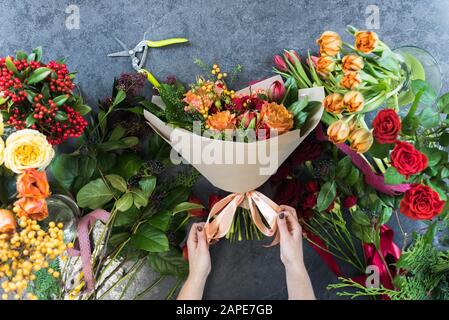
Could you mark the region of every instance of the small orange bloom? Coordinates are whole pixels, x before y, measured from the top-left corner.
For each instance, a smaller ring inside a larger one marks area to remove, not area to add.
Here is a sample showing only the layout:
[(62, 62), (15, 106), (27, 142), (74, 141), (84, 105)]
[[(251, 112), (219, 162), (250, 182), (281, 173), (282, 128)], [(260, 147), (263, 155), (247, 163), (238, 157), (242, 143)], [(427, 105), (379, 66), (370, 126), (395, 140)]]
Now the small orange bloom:
[(348, 72), (345, 72), (343, 77), (340, 82), (340, 86), (347, 89), (352, 90), (353, 90), (358, 87), (361, 83), (362, 81), (360, 76), (358, 72), (350, 71), (346, 71)]
[(50, 194), (50, 189), (45, 171), (39, 171), (35, 169), (28, 169), (18, 176), (17, 183), (18, 198), (28, 197), (47, 198)]
[(373, 137), (372, 132), (364, 128), (357, 128), (351, 132), (348, 138), (349, 138), (350, 144), (351, 149), (359, 153), (364, 153), (368, 151), (371, 147), (373, 143)]
[(218, 112), (209, 116), (206, 121), (206, 126), (211, 129), (220, 131), (224, 131), (226, 129), (234, 129), (236, 121), (235, 114), (231, 114), (231, 112), (227, 110), (228, 111), (224, 111)]
[(19, 218), (24, 217), (35, 220), (40, 221), (45, 219), (48, 215), (48, 210), (47, 203), (45, 198), (24, 197), (17, 200), (14, 204), (14, 211)]
[(350, 129), (348, 123), (342, 120), (338, 120), (334, 122), (328, 127), (327, 133), (329, 141), (333, 142), (335, 144), (339, 144), (343, 143), (347, 140), (350, 133)]
[(343, 104), (343, 97), (341, 94), (337, 93), (333, 93), (325, 97), (323, 104), (323, 105), (326, 111), (330, 113), (336, 114), (340, 114), (345, 108)]
[(194, 92), (195, 91), (189, 90), (184, 96), (186, 97), (182, 100), (186, 103), (187, 103), (190, 108), (195, 110), (199, 112), (206, 111), (210, 108), (213, 102), (209, 97), (207, 93), (200, 89), (198, 89), (198, 90)]
[(362, 110), (364, 106), (365, 101), (363, 96), (360, 92), (356, 91), (349, 91), (344, 95), (343, 104), (349, 113), (350, 112), (358, 112)]
[(364, 66), (364, 61), (362, 57), (357, 55), (347, 55), (342, 58), (342, 67), (343, 71), (357, 71), (363, 68)]
[(367, 31), (360, 31), (355, 34), (355, 48), (360, 51), (366, 54), (368, 54), (372, 52), (377, 46), (379, 42), (378, 36), (375, 32)]
[(321, 74), (322, 76), (326, 77), (330, 72), (334, 71), (335, 67), (335, 63), (332, 57), (328, 56), (322, 56), (317, 59), (316, 68), (317, 72)]
[(320, 47), (320, 52), (322, 55), (335, 56), (340, 51), (342, 44), (342, 42), (340, 36), (336, 33), (332, 31), (325, 31), (316, 42)]
[(10, 210), (0, 209), (0, 234), (5, 233), (14, 233), (16, 229), (16, 221), (13, 214)]
[(278, 104), (274, 102), (269, 103), (265, 102), (262, 107), (261, 112), (261, 118), (264, 123), (271, 129), (277, 130), (279, 135), (286, 132), (293, 128), (294, 122), (292, 113), (286, 108), (281, 104)]

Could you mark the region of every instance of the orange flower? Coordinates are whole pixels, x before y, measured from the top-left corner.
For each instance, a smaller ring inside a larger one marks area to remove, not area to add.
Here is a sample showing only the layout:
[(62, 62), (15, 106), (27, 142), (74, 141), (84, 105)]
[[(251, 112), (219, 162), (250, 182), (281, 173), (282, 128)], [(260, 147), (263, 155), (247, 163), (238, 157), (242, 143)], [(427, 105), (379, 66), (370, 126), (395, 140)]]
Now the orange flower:
[(270, 129), (274, 129), (278, 131), (278, 135), (286, 132), (293, 128), (294, 121), (292, 113), (287, 110), (282, 104), (278, 104), (274, 102), (269, 103), (265, 102), (262, 107), (261, 112), (261, 119)]
[(340, 114), (344, 109), (345, 108), (343, 104), (343, 97), (341, 94), (337, 93), (333, 93), (325, 97), (323, 104), (323, 105), (326, 111), (330, 113), (336, 114)]
[(14, 207), (13, 211), (17, 214), (17, 216), (21, 218), (24, 217), (35, 220), (40, 221), (45, 219), (48, 215), (48, 209), (46, 200), (43, 198), (27, 197), (23, 197), (18, 200), (14, 203)]
[(50, 190), (45, 171), (39, 171), (35, 169), (27, 169), (21, 174), (19, 176), (17, 180), (17, 189), (19, 198), (26, 197), (47, 198), (50, 194)]
[(214, 130), (223, 131), (226, 129), (234, 129), (236, 120), (235, 115), (230, 113), (232, 112), (228, 111), (221, 111), (209, 116), (206, 121), (206, 127)]
[(357, 71), (363, 68), (364, 66), (364, 61), (362, 57), (357, 55), (347, 55), (342, 58), (342, 67), (343, 71)]
[(208, 111), (208, 110), (211, 106), (213, 102), (205, 91), (201, 89), (197, 89), (196, 91), (190, 90), (184, 95), (186, 97), (182, 100), (189, 105), (188, 106), (192, 109), (203, 113)]
[(316, 42), (320, 47), (320, 53), (323, 55), (334, 56), (339, 52), (342, 45), (342, 43), (341, 39), (337, 33), (330, 31), (325, 31)]
[(16, 221), (13, 214), (10, 210), (0, 209), (0, 234), (5, 233), (14, 233), (16, 229)]
[(335, 63), (332, 57), (328, 56), (322, 56), (318, 58), (316, 64), (316, 68), (317, 72), (321, 74), (322, 76), (326, 76), (335, 69)]
[(345, 121), (341, 120), (338, 120), (331, 124), (328, 128), (327, 133), (329, 140), (335, 144), (337, 144), (344, 143), (347, 139), (349, 135), (350, 131), (349, 125)]
[(357, 128), (351, 132), (349, 136), (350, 146), (353, 150), (359, 153), (364, 153), (368, 151), (371, 147), (373, 143), (373, 137), (372, 132), (364, 128)]
[(361, 78), (358, 72), (350, 71), (346, 71), (344, 74), (344, 75), (340, 82), (340, 86), (347, 89), (352, 90), (358, 87), (361, 83)]
[(368, 54), (372, 52), (377, 46), (379, 41), (378, 36), (375, 32), (367, 31), (360, 31), (355, 34), (355, 48), (360, 51), (366, 54)]
[(349, 113), (350, 112), (358, 112), (362, 110), (364, 106), (364, 98), (362, 94), (360, 92), (356, 91), (349, 91), (344, 95), (343, 104)]

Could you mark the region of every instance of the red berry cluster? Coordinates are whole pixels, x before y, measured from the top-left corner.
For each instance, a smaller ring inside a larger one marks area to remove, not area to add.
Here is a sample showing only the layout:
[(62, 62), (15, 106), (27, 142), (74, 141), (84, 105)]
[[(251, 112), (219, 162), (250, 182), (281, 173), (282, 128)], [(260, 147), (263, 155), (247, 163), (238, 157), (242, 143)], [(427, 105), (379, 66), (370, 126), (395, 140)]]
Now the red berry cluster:
[(47, 67), (53, 70), (57, 75), (57, 79), (50, 78), (50, 90), (53, 92), (71, 93), (74, 88), (74, 84), (73, 84), (68, 70), (66, 65), (58, 63), (54, 61), (50, 61)]
[[(0, 109), (8, 110), (9, 116), (6, 121), (6, 124), (12, 126), (17, 130), (21, 130), (27, 128), (38, 130), (47, 136), (48, 142), (55, 145), (62, 143), (67, 139), (73, 137), (79, 137), (83, 132), (87, 123), (80, 113), (76, 111), (70, 106), (70, 102), (73, 101), (72, 92), (74, 86), (68, 70), (65, 64), (52, 61), (46, 65), (40, 62), (34, 61), (27, 62), (27, 59), (17, 60), (9, 58), (16, 68), (18, 72), (18, 74), (8, 69), (6, 58), (0, 58), (0, 92), (3, 92), (3, 98), (7, 99), (10, 98), (13, 103), (8, 109), (7, 104), (0, 105)], [(53, 71), (47, 78), (32, 86), (28, 85), (27, 78), (34, 70), (41, 67), (47, 67)], [(54, 98), (66, 94), (68, 98), (65, 104), (59, 106), (53, 100)], [(46, 96), (43, 92), (44, 83), (47, 85), (51, 95)], [(33, 98), (29, 98), (25, 89), (32, 91)]]

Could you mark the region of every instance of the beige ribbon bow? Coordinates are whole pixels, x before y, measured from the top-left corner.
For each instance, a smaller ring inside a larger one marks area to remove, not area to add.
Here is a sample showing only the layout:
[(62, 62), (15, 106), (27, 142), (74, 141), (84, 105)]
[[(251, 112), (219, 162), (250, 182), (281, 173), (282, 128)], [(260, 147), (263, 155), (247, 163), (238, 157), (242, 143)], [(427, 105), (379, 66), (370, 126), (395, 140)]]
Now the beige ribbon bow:
[[(258, 191), (250, 191), (243, 193), (233, 193), (217, 202), (211, 209), (205, 227), (206, 236), (209, 243), (214, 240), (218, 240), (226, 235), (231, 227), (237, 209), (246, 199), (251, 215), (253, 221), (257, 228), (265, 235), (271, 237), (277, 233), (277, 216), (281, 209), (276, 203)], [(279, 241), (279, 237), (277, 236), (269, 246), (276, 245)], [(268, 228), (263, 221), (260, 215), (264, 217), (269, 226)]]

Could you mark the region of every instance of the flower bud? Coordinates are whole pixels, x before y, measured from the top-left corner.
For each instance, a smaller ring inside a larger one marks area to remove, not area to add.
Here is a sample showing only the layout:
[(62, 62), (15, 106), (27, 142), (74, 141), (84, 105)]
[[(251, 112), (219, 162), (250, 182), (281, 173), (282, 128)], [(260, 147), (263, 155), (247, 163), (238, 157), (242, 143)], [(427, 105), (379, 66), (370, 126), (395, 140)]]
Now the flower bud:
[(349, 91), (344, 95), (343, 102), (344, 107), (346, 108), (348, 112), (358, 112), (362, 110), (364, 106), (364, 98), (362, 94), (360, 92), (356, 91)]
[(316, 62), (316, 69), (319, 74), (325, 77), (331, 72), (334, 71), (335, 67), (335, 63), (333, 58), (329, 56), (322, 56), (318, 58)]
[(363, 68), (364, 66), (364, 61), (362, 57), (357, 55), (347, 55), (342, 58), (342, 67), (343, 71), (357, 71)]
[(375, 32), (367, 31), (360, 31), (355, 34), (355, 45), (354, 45), (356, 49), (366, 54), (368, 54), (372, 52), (377, 46), (379, 42), (378, 36)]
[(284, 97), (286, 92), (286, 90), (283, 84), (279, 81), (274, 81), (270, 87), (268, 91), (268, 98), (272, 101), (280, 102)]
[(9, 233), (14, 233), (16, 229), (16, 221), (13, 214), (10, 210), (0, 209), (0, 234), (6, 233), (11, 234)]
[(245, 113), (240, 116), (240, 126), (245, 129), (249, 128), (253, 129), (256, 128), (258, 122), (257, 113), (252, 111), (246, 111)]
[(325, 31), (316, 42), (320, 47), (320, 51), (321, 55), (334, 56), (339, 52), (342, 45), (342, 43), (341, 39), (337, 33), (330, 31)]
[(288, 68), (285, 61), (284, 60), (280, 55), (275, 55), (273, 59), (273, 62), (275, 66), (279, 71), (286, 72), (288, 71)]
[(356, 88), (360, 85), (362, 81), (360, 76), (358, 72), (352, 71), (346, 71), (340, 82), (340, 86), (346, 89), (352, 90)]
[(288, 60), (292, 65), (296, 65), (298, 63), (295, 60), (301, 61), (301, 59), (297, 52), (293, 50), (289, 50), (284, 53), (284, 59)]
[(336, 114), (340, 114), (344, 109), (345, 108), (343, 104), (343, 97), (341, 94), (337, 93), (333, 93), (325, 97), (323, 104), (323, 105), (326, 111), (330, 113)]
[(354, 195), (349, 195), (345, 197), (342, 202), (343, 207), (348, 208), (350, 208), (356, 205), (357, 203), (357, 197)]
[(327, 133), (329, 140), (335, 144), (337, 144), (344, 143), (347, 139), (349, 135), (350, 131), (349, 125), (345, 121), (341, 120), (337, 120), (328, 127)]
[(368, 151), (371, 147), (373, 143), (373, 137), (372, 132), (364, 128), (357, 128), (351, 132), (349, 136), (350, 146), (353, 150), (359, 153), (364, 153)]

